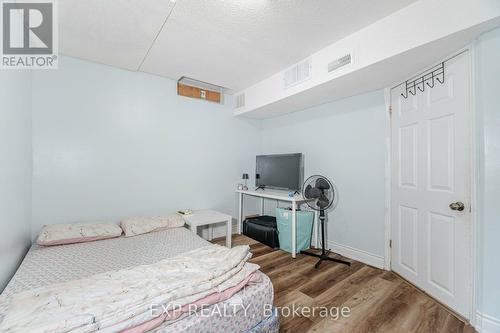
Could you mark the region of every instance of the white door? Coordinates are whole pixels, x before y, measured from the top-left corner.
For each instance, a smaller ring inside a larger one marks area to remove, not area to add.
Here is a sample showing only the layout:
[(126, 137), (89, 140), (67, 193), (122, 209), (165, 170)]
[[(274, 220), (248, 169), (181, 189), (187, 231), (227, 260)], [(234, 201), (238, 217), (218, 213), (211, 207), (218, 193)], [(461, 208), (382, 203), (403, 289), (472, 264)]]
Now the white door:
[[(470, 318), (471, 294), (471, 268), (470, 243), (471, 239), (470, 210), (470, 153), (471, 131), (469, 56), (467, 52), (444, 63), (445, 78), (444, 85), (436, 81), (433, 88), (426, 86), (424, 92), (416, 90), (416, 96), (409, 94), (407, 100), (400, 95), (404, 88), (404, 84), (391, 92), (392, 106), (392, 177), (391, 210), (392, 266), (393, 270), (466, 318)], [(458, 202), (464, 203), (464, 210), (455, 210), (458, 205), (449, 205)]]

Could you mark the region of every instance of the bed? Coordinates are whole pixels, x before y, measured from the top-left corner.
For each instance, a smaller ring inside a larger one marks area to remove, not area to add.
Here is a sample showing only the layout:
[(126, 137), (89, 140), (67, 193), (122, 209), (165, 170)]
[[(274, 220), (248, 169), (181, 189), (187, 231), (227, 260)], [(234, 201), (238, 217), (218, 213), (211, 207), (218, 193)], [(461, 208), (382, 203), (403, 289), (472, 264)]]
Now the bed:
[[(156, 262), (210, 244), (206, 241), (183, 227), (159, 231), (128, 238), (122, 237), (92, 242), (49, 247), (32, 246), (15, 275), (0, 296), (0, 323), (5, 315), (10, 297), (15, 293), (56, 283), (79, 279), (97, 274)], [(171, 332), (216, 332), (224, 331), (239, 332), (263, 332), (278, 331), (278, 322), (275, 314), (269, 315), (269, 307), (273, 302), (273, 287), (271, 281), (265, 274), (258, 272), (261, 276), (261, 281), (246, 287), (233, 296), (248, 309), (245, 316), (245, 311), (240, 311), (231, 316), (221, 316), (216, 314), (211, 316), (190, 315), (175, 322), (163, 325), (152, 331), (160, 333)]]

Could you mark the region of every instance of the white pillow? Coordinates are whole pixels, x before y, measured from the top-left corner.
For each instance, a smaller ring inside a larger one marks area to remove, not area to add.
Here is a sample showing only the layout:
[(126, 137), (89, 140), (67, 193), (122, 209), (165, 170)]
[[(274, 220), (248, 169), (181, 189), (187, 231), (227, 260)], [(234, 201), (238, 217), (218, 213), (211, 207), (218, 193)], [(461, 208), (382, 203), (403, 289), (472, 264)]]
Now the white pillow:
[(99, 240), (118, 237), (122, 234), (121, 228), (117, 225), (113, 223), (76, 223), (72, 224), (59, 224), (47, 225), (43, 227), (36, 242), (40, 245), (47, 246), (86, 242)]
[(125, 233), (125, 237), (129, 237), (151, 232), (159, 231), (171, 228), (181, 227), (184, 226), (184, 221), (182, 217), (176, 214), (166, 216), (144, 217), (135, 217), (126, 219), (121, 222), (121, 227)]

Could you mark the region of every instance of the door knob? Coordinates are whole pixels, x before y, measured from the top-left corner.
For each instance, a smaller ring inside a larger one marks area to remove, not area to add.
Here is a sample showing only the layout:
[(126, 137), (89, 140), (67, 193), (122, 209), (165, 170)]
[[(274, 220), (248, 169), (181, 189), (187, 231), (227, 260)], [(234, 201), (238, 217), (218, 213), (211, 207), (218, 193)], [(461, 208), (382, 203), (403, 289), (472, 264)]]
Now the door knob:
[(461, 202), (454, 202), (456, 203), (451, 203), (449, 206), (451, 210), (463, 211), (465, 207), (465, 205)]

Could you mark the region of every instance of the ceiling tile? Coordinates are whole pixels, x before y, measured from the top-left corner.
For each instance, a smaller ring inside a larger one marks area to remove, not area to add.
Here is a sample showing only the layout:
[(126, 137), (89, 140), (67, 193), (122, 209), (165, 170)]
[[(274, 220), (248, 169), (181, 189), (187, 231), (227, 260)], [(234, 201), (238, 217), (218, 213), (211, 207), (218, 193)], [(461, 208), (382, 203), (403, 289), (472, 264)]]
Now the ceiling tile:
[(149, 0), (145, 1), (135, 0), (65, 0), (58, 3), (60, 31), (59, 36), (59, 47), (62, 54), (132, 70), (137, 70), (167, 16), (174, 4), (168, 0)]

